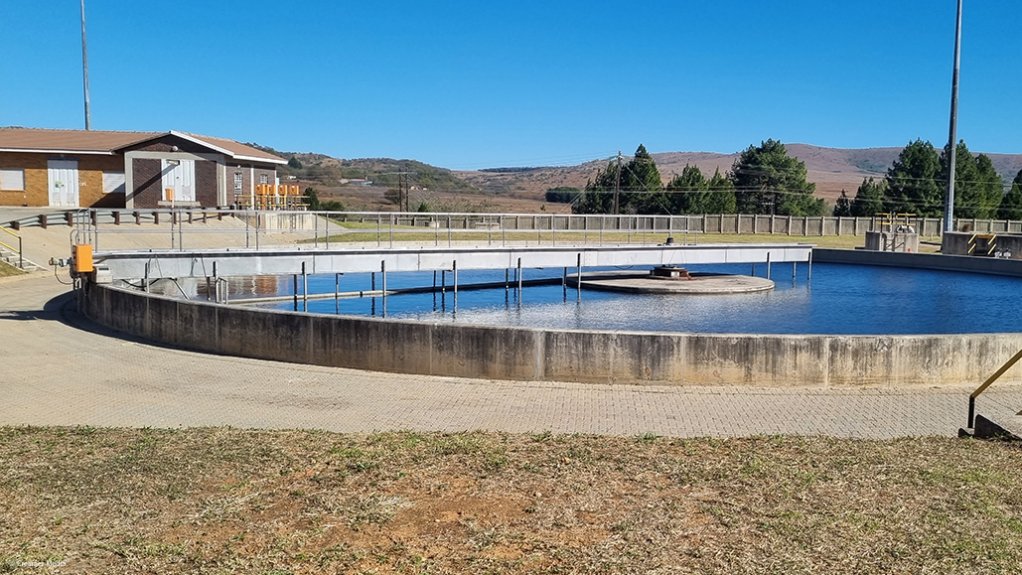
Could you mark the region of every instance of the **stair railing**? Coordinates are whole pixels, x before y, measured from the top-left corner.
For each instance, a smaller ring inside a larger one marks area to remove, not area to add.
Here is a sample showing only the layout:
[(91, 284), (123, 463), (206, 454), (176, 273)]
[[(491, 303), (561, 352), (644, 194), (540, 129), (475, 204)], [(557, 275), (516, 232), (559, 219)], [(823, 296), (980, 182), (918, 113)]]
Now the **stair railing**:
[(972, 393), (969, 398), (968, 413), (968, 428), (974, 428), (975, 418), (975, 406), (976, 398), (980, 395), (997, 380), (1009, 369), (1022, 358), (1022, 349), (1013, 356)]

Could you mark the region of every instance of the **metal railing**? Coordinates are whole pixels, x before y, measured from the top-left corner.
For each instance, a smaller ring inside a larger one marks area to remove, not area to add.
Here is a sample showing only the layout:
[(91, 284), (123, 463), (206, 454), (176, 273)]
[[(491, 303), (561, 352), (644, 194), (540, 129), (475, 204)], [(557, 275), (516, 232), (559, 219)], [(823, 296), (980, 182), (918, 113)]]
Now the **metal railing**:
[(975, 407), (976, 399), (988, 388), (1001, 377), (1004, 373), (1018, 362), (1022, 357), (1022, 350), (1020, 350), (974, 391), (970, 395), (968, 409), (968, 428), (974, 428), (975, 418)]
[(23, 242), (22, 237), (17, 233), (5, 227), (0, 226), (0, 230), (16, 238), (17, 244), (17, 248), (3, 241), (0, 241), (0, 245), (18, 254), (18, 265), (19, 269), (24, 269)]

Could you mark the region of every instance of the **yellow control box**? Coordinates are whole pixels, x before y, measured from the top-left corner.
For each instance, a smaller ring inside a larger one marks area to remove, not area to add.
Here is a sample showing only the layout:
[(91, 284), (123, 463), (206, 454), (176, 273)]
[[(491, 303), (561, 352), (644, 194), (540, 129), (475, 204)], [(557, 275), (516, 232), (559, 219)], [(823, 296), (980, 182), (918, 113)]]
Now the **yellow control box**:
[(93, 246), (89, 244), (78, 244), (73, 246), (73, 266), (72, 271), (78, 274), (89, 273), (94, 272), (93, 251)]

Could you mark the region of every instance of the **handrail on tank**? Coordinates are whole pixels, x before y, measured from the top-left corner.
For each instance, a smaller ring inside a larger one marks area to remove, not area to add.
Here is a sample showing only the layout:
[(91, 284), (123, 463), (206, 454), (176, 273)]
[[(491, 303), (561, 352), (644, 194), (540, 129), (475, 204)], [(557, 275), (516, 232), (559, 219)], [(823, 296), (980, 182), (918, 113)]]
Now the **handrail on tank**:
[(975, 400), (981, 394), (1006, 372), (1009, 369), (1022, 358), (1022, 349), (1005, 363), (970, 395), (969, 399), (968, 414), (968, 428), (973, 428), (975, 419)]

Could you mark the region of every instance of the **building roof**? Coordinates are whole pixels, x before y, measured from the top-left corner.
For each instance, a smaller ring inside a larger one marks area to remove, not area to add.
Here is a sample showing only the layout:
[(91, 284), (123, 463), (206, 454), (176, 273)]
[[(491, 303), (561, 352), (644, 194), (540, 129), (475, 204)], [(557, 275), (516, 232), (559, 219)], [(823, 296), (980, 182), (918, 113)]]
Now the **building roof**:
[(175, 131), (163, 132), (146, 132), (42, 129), (32, 128), (0, 127), (0, 151), (19, 152), (54, 152), (111, 155), (124, 148), (170, 135), (187, 139), (201, 145), (223, 153), (233, 159), (265, 162), (277, 164), (285, 164), (286, 160), (258, 148), (227, 139), (210, 137)]

